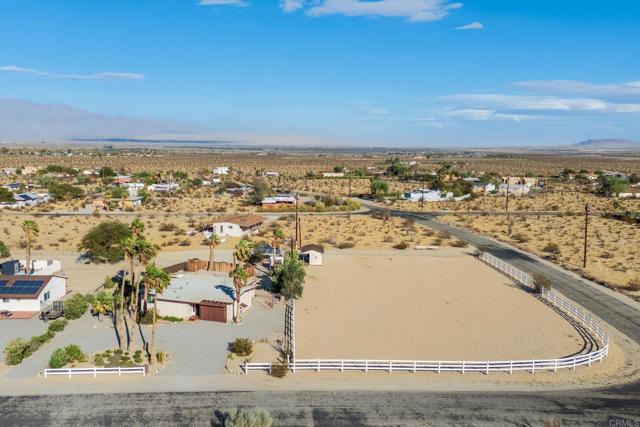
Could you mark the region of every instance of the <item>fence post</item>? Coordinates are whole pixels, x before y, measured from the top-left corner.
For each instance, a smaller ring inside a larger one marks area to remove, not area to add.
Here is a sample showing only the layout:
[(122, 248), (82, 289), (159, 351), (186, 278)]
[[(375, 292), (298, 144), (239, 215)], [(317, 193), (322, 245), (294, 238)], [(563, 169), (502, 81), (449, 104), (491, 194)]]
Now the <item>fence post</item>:
[(44, 377), (46, 380), (47, 376), (47, 369), (45, 369), (44, 372)]
[(535, 360), (533, 360), (532, 363), (532, 374), (536, 373), (535, 372)]
[(489, 373), (489, 363), (487, 360), (486, 365), (486, 375), (490, 374)]
[(97, 376), (97, 369), (95, 368), (93, 368), (93, 375), (95, 379)]
[(413, 373), (416, 373), (417, 362), (418, 361), (414, 360)]
[(68, 369), (68, 376), (70, 379), (72, 375), (71, 370), (72, 369)]
[(118, 375), (120, 378), (121, 374), (121, 369), (122, 368), (118, 367)]
[(557, 372), (557, 364), (558, 360), (556, 358), (554, 361), (554, 372)]
[(462, 365), (462, 374), (466, 373), (465, 372), (465, 363), (463, 360)]
[(438, 361), (438, 371), (437, 371), (439, 375), (441, 372), (441, 361)]
[(575, 370), (576, 366), (576, 359), (574, 356), (573, 361), (573, 368), (571, 369)]
[(369, 372), (368, 371), (368, 360), (365, 360), (365, 373)]
[(272, 374), (272, 362), (269, 362), (269, 374)]
[(321, 371), (320, 370), (320, 361), (318, 358), (317, 363), (317, 372)]
[(510, 361), (510, 372), (509, 370), (510, 375), (512, 374), (513, 370), (513, 361)]
[(392, 360), (389, 360), (389, 373), (392, 373)]
[(344, 372), (344, 359), (342, 359), (341, 362), (341, 372)]

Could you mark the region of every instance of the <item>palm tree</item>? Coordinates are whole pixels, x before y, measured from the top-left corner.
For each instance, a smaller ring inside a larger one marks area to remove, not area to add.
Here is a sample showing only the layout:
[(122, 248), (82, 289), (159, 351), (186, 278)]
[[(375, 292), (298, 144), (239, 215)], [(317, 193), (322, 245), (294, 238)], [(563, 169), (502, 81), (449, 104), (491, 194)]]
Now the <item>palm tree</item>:
[[(139, 307), (139, 302), (138, 300), (140, 288), (140, 280), (135, 280), (132, 274), (132, 294), (130, 298), (130, 304), (128, 328), (129, 332), (129, 338), (128, 351), (132, 353), (135, 349), (135, 333), (134, 329), (137, 322)], [(157, 255), (158, 249), (157, 245), (152, 244), (142, 237), (140, 237), (134, 242), (132, 256), (134, 257), (132, 265), (135, 265), (135, 261), (137, 261), (145, 268)]]
[(236, 310), (234, 320), (237, 324), (240, 320), (240, 302), (241, 294), (242, 290), (245, 285), (248, 278), (248, 274), (246, 270), (243, 266), (237, 266), (229, 273), (229, 277), (233, 279), (235, 290)]
[(284, 232), (281, 228), (277, 228), (273, 230), (272, 245), (273, 249), (271, 262), (271, 266), (272, 268), (275, 264), (275, 259), (276, 253), (280, 248), (280, 247), (283, 243), (286, 237)]
[(157, 295), (163, 293), (170, 283), (170, 278), (167, 272), (162, 269), (158, 268), (154, 265), (147, 265), (144, 278), (144, 284), (145, 288), (153, 289), (155, 291), (154, 302), (154, 307), (152, 317), (152, 331), (150, 347), (150, 361), (152, 372), (154, 372), (157, 364), (156, 339), (156, 331), (157, 325), (156, 321), (157, 315)]
[(251, 256), (253, 250), (254, 244), (248, 240), (242, 239), (238, 243), (235, 247), (233, 254), (235, 259), (242, 264), (246, 263)]
[(139, 219), (135, 218), (132, 222), (130, 226), (131, 237), (135, 239), (142, 236), (143, 233), (145, 229), (144, 223)]
[(210, 271), (214, 271), (214, 262), (215, 260), (214, 255), (214, 251), (216, 246), (222, 242), (216, 233), (212, 233), (205, 241), (209, 247), (209, 263), (208, 270)]
[[(139, 243), (137, 258), (141, 265), (146, 268), (157, 255), (160, 248), (158, 245), (152, 244), (145, 240), (141, 240)], [(147, 308), (148, 290), (145, 286), (144, 290), (143, 301), (144, 305), (143, 309), (146, 314)], [(138, 306), (136, 303), (136, 307)]]
[[(127, 260), (129, 263), (129, 269), (130, 283), (133, 288), (135, 280), (135, 268), (137, 252), (137, 240), (131, 237), (127, 237), (121, 241), (121, 248), (124, 254), (125, 262), (125, 269), (123, 273), (122, 285), (120, 291), (120, 298), (119, 303), (120, 307), (119, 320), (121, 320), (122, 325), (122, 329), (124, 329), (124, 320), (125, 318), (124, 307), (125, 303), (124, 286), (124, 278), (127, 273)], [(131, 315), (130, 313), (127, 331), (129, 335), (129, 343), (132, 339), (133, 329), (133, 323), (131, 320)], [(124, 351), (124, 345), (127, 343), (124, 339), (124, 330), (123, 330), (121, 335), (120, 346)], [(130, 298), (130, 309), (132, 308), (131, 305), (133, 294)], [(118, 329), (119, 333), (120, 335), (120, 329)]]
[(118, 307), (116, 319), (116, 328), (119, 338), (119, 346), (120, 350), (124, 350), (126, 345), (125, 328), (125, 318), (124, 314), (125, 298), (125, 280), (128, 273), (127, 270), (127, 263), (129, 260), (129, 253), (131, 253), (132, 239), (128, 237), (121, 240), (119, 246), (124, 255), (124, 265), (120, 284), (119, 295), (117, 299)]
[(31, 270), (31, 250), (32, 246), (39, 234), (39, 229), (38, 225), (35, 221), (31, 220), (25, 220), (22, 225), (22, 229), (25, 235), (27, 247), (26, 258), (25, 273), (29, 274)]

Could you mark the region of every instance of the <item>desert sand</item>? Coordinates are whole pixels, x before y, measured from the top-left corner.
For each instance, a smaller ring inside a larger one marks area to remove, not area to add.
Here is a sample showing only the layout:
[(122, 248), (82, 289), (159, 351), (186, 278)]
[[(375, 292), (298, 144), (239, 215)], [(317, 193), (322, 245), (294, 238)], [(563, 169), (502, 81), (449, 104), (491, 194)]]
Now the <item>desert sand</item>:
[(296, 318), (296, 358), (343, 358), (443, 360), (499, 360), (566, 357), (580, 351), (584, 343), (576, 331), (556, 313), (529, 294), (514, 285), (502, 275), (475, 259), (468, 251), (451, 248), (437, 252), (403, 257), (393, 253), (375, 252), (369, 255), (341, 253), (326, 254), (324, 267), (309, 268), (305, 293), (297, 305)]

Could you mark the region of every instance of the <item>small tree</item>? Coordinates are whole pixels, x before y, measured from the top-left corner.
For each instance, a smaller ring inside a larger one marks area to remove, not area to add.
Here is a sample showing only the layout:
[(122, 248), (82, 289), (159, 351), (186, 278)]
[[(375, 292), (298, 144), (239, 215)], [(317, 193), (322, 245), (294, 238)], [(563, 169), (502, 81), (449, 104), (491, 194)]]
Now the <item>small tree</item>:
[(65, 366), (69, 361), (66, 351), (62, 348), (57, 348), (52, 354), (49, 361), (49, 367), (55, 369), (61, 368)]
[(114, 309), (114, 298), (113, 294), (103, 291), (101, 291), (96, 295), (94, 300), (92, 303), (92, 308), (94, 312), (98, 313), (98, 316), (113, 313)]
[(236, 338), (230, 345), (229, 350), (238, 356), (248, 356), (252, 353), (253, 349), (253, 344), (251, 340), (247, 338)]
[(9, 249), (3, 241), (0, 241), (0, 258), (7, 258), (11, 256), (10, 250)]
[(105, 221), (92, 228), (82, 239), (78, 249), (85, 251), (88, 257), (97, 262), (105, 262), (114, 263), (123, 259), (123, 250), (119, 243), (131, 235), (131, 231), (127, 225), (118, 221)]
[(235, 260), (237, 260), (240, 264), (244, 265), (248, 261), (252, 254), (254, 246), (253, 243), (245, 239), (241, 239), (235, 247), (233, 254)]
[(21, 363), (24, 358), (30, 344), (25, 340), (21, 338), (15, 338), (8, 343), (4, 349), (5, 361), (6, 365), (17, 365)]
[(274, 291), (278, 292), (287, 300), (294, 300), (300, 298), (303, 292), (304, 284), (306, 273), (303, 262), (299, 258), (297, 251), (292, 251), (285, 259), (283, 263), (275, 268), (272, 273), (272, 278), (274, 285)]
[(89, 305), (87, 299), (84, 295), (80, 294), (75, 294), (68, 300), (64, 302), (64, 307), (65, 317), (70, 320), (79, 319), (87, 310)]
[(371, 181), (370, 188), (372, 195), (377, 195), (381, 193), (387, 193), (389, 190), (389, 186), (387, 182), (383, 180), (377, 179), (372, 179)]

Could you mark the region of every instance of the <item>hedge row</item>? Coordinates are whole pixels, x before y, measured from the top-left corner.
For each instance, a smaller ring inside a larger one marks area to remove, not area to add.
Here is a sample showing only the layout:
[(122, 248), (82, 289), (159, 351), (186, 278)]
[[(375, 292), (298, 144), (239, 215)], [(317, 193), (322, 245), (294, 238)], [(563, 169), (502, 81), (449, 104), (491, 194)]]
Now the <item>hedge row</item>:
[(23, 360), (31, 355), (39, 349), (44, 344), (52, 340), (56, 332), (63, 331), (67, 324), (67, 319), (62, 319), (60, 320), (55, 320), (50, 323), (46, 332), (41, 335), (32, 337), (29, 341), (21, 338), (16, 338), (10, 341), (6, 346), (4, 350), (5, 362), (8, 365), (19, 365)]

